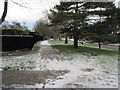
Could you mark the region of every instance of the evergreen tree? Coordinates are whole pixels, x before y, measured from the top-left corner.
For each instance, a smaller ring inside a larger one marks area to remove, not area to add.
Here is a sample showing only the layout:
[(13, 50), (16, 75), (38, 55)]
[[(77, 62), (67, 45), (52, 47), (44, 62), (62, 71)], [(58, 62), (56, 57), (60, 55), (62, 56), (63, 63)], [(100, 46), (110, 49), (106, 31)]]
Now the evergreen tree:
[(61, 32), (68, 33), (69, 33), (73, 36), (74, 40), (74, 48), (78, 48), (78, 41), (80, 34), (81, 31), (82, 33), (82, 29), (84, 25), (85, 27), (85, 22), (84, 20), (86, 16), (85, 9), (83, 9), (83, 4), (85, 3), (81, 2), (61, 2), (60, 5), (54, 6), (56, 7), (52, 10), (51, 10), (53, 17), (49, 19), (51, 19), (51, 23), (58, 24), (62, 24), (63, 26), (64, 27), (60, 30), (64, 30)]
[[(90, 39), (94, 40), (99, 43), (99, 48), (101, 48), (101, 42), (104, 42), (108, 38), (111, 33), (116, 33), (118, 30), (120, 25), (119, 24), (118, 18), (120, 17), (119, 13), (119, 9), (117, 9), (113, 3), (114, 2), (61, 2), (60, 5), (56, 5), (51, 11), (52, 13), (52, 17), (48, 19), (50, 19), (52, 24), (60, 24), (64, 27), (62, 27), (62, 32), (64, 33), (68, 33), (73, 36), (74, 40), (74, 48), (78, 48), (78, 40), (83, 38), (90, 37), (91, 37)], [(89, 18), (90, 14), (92, 16), (96, 15), (100, 17), (96, 19), (91, 19), (95, 21), (96, 22), (92, 23), (93, 24), (86, 23), (92, 21)]]
[[(94, 24), (90, 25), (90, 28), (89, 29), (91, 33), (91, 39), (96, 40), (94, 41), (98, 42), (99, 46), (100, 49), (101, 47), (101, 42), (102, 42), (106, 41), (110, 34), (118, 32), (117, 31), (117, 26), (118, 28), (117, 23), (118, 25), (117, 20), (118, 22), (117, 18), (116, 20), (118, 11), (117, 9), (113, 3), (114, 2), (96, 2), (98, 3), (94, 2), (89, 2), (85, 4), (85, 8), (89, 11), (86, 11), (90, 14), (88, 15), (98, 15), (100, 17), (97, 23), (96, 21)], [(100, 9), (98, 10), (95, 9)], [(91, 12), (90, 10), (91, 8)]]

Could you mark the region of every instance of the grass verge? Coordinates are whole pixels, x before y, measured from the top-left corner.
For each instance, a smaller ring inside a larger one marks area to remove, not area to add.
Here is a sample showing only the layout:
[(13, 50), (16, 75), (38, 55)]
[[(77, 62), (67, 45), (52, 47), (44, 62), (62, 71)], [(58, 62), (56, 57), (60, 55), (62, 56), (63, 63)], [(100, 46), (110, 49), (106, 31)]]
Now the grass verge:
[(69, 54), (73, 54), (85, 52), (94, 54), (95, 55), (105, 55), (109, 56), (118, 54), (118, 51), (112, 50), (100, 49), (87, 46), (79, 45), (78, 49), (73, 48), (73, 46), (71, 42), (67, 43), (69, 44), (64, 44), (64, 41), (52, 40), (48, 42), (53, 45), (51, 46), (57, 49), (62, 53)]
[(32, 51), (36, 51), (40, 49), (40, 45), (41, 41), (39, 41), (33, 46)]
[[(78, 49), (73, 48), (73, 43), (72, 45), (68, 44), (67, 45), (62, 43), (64, 42), (62, 41), (63, 42), (59, 41), (50, 41), (48, 42), (52, 44), (52, 48), (53, 47), (59, 50), (67, 59), (68, 60), (80, 60), (81, 63), (82, 60), (88, 62), (88, 64), (94, 60), (94, 63), (91, 64), (94, 66), (99, 66), (105, 68), (100, 70), (104, 71), (102, 72), (109, 73), (107, 72), (112, 73), (118, 73), (118, 51), (112, 50), (100, 49), (87, 46), (81, 45), (79, 45)], [(59, 42), (59, 46), (58, 44)]]

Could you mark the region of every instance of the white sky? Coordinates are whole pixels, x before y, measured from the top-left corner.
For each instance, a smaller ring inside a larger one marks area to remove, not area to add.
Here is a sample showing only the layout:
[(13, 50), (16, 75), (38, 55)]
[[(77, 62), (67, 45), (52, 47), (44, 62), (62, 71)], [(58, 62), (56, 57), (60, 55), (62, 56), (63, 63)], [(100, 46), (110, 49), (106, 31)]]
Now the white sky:
[[(50, 9), (51, 8), (52, 8), (57, 4), (59, 3), (59, 0), (12, 0), (14, 1), (19, 3), (23, 5), (23, 6), (27, 6), (29, 8), (20, 7), (20, 6), (15, 4), (11, 2), (11, 0), (7, 0), (9, 1), (8, 6), (8, 11), (7, 16), (5, 20), (8, 21), (15, 21), (22, 22), (26, 22), (27, 26), (28, 24), (29, 29), (32, 29), (36, 21), (42, 18), (45, 18), (45, 13), (44, 13), (45, 11)], [(0, 17), (1, 17), (3, 10), (4, 4), (4, 0), (0, 0)], [(116, 2), (120, 1), (120, 0), (116, 0)], [(20, 2), (22, 1), (26, 3), (24, 3)]]
[[(8, 21), (12, 21), (27, 22), (25, 23), (29, 25), (29, 29), (32, 29), (35, 22), (41, 18), (44, 18), (45, 17), (45, 13), (43, 13), (47, 10), (48, 10), (53, 7), (58, 3), (59, 3), (59, 0), (12, 0), (14, 1), (15, 1), (23, 5), (24, 6), (31, 7), (29, 8), (20, 7), (20, 6), (15, 4), (12, 2), (11, 1), (11, 0), (8, 0), (8, 12), (5, 20)], [(0, 0), (0, 17), (1, 17), (3, 10), (4, 4), (4, 0)], [(23, 1), (24, 2), (28, 4), (24, 4), (20, 1)]]

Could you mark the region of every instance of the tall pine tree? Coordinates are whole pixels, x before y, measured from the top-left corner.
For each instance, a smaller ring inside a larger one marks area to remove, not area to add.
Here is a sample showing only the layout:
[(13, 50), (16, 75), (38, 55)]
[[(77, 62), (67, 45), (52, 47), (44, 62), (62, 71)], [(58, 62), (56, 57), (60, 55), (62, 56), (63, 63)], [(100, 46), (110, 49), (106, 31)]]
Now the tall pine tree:
[(67, 33), (69, 33), (73, 36), (74, 40), (74, 48), (78, 48), (78, 41), (80, 34), (81, 31), (82, 33), (82, 29), (85, 25), (85, 21), (84, 21), (86, 17), (85, 8), (84, 10), (83, 5), (84, 3), (82, 2), (61, 2), (60, 5), (54, 6), (56, 7), (52, 10), (51, 10), (53, 17), (49, 19), (51, 19), (51, 23), (58, 24), (62, 24), (63, 26), (62, 32)]

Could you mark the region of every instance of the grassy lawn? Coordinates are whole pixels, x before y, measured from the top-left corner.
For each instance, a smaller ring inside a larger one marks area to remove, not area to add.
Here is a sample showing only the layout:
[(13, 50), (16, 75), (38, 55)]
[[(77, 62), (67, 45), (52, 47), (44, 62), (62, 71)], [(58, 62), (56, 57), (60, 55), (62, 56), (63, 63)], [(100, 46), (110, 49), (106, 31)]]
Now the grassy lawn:
[(73, 42), (69, 42), (68, 44), (64, 44), (64, 41), (53, 40), (49, 41), (50, 45), (51, 43), (53, 47), (57, 49), (62, 53), (64, 52), (64, 53), (68, 54), (72, 53), (72, 54), (76, 53), (74, 54), (84, 52), (90, 53), (94, 55), (111, 55), (109, 56), (114, 55), (118, 54), (118, 51), (112, 50), (100, 49), (87, 46), (81, 45), (79, 45), (78, 49), (73, 48)]
[(49, 40), (49, 43), (53, 45), (69, 45), (73, 45), (73, 42), (72, 41), (68, 41), (68, 44), (65, 44), (65, 41), (63, 39), (62, 41), (56, 40)]
[(39, 41), (33, 46), (32, 51), (36, 51), (40, 49), (40, 45), (41, 41)]

